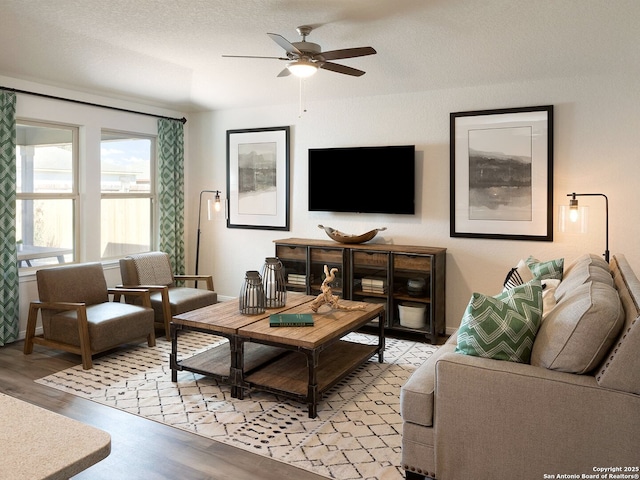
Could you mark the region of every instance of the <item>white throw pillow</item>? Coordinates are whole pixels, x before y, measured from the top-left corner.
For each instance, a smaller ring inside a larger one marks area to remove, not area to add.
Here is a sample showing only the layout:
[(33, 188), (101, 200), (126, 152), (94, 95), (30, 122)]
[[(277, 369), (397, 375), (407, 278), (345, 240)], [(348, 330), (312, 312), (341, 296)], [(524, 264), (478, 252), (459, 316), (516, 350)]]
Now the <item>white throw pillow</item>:
[(543, 310), (542, 319), (544, 320), (549, 313), (555, 308), (556, 304), (555, 292), (557, 288), (560, 283), (560, 280), (554, 279), (546, 279), (541, 281), (543, 289)]

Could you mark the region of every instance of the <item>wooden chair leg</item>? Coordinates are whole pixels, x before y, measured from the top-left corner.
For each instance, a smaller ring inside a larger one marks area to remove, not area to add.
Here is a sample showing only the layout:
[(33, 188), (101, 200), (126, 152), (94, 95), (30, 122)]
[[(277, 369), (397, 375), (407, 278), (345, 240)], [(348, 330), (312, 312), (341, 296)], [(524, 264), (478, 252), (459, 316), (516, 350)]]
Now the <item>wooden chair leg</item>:
[(172, 318), (171, 308), (170, 304), (168, 287), (165, 287), (162, 292), (162, 306), (164, 323), (165, 333), (166, 338), (169, 342), (171, 340), (170, 331), (170, 325)]
[(149, 347), (155, 347), (156, 345), (155, 332), (152, 331), (147, 337), (147, 342)]
[(91, 352), (89, 348), (85, 346), (81, 346), (81, 354), (83, 369), (86, 370), (92, 369), (92, 357)]
[(88, 323), (86, 314), (86, 310), (83, 306), (77, 309), (77, 317), (80, 342), (80, 347), (83, 369), (87, 370), (92, 368), (92, 357), (91, 346), (88, 328)]
[(31, 302), (29, 309), (27, 325), (25, 337), (24, 350), (23, 348), (24, 354), (31, 354), (33, 351), (33, 339), (35, 336), (35, 331), (37, 320), (38, 313), (39, 309), (38, 306)]

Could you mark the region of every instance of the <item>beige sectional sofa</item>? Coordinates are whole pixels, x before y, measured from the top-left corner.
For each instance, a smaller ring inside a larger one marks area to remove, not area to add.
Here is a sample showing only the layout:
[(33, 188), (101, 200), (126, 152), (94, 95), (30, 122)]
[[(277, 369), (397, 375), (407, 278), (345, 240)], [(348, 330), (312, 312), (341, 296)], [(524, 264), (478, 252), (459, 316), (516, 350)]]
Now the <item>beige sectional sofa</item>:
[(614, 256), (609, 266), (597, 255), (583, 255), (565, 268), (563, 278), (554, 293), (556, 306), (545, 314), (534, 341), (529, 363), (518, 363), (456, 353), (457, 335), (453, 336), (413, 374), (401, 390), (401, 405), (403, 421), (402, 464), (408, 479), (430, 477), (442, 480), (537, 480), (548, 478), (638, 478), (640, 460), (640, 283), (623, 255)]

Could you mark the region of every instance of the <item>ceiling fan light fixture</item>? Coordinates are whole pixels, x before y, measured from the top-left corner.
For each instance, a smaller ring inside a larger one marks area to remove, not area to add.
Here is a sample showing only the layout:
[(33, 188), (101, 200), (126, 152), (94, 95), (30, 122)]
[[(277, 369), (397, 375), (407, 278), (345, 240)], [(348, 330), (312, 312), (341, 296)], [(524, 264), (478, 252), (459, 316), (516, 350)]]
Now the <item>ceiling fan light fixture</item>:
[(318, 66), (314, 63), (310, 61), (303, 59), (298, 60), (287, 64), (288, 70), (294, 75), (298, 77), (303, 78), (309, 77), (316, 73)]

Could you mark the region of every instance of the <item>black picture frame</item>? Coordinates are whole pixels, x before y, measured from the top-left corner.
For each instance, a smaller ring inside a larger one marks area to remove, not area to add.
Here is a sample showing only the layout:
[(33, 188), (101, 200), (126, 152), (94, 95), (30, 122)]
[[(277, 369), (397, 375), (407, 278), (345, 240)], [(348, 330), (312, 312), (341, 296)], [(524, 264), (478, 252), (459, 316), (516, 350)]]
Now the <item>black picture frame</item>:
[(460, 237), (538, 241), (553, 241), (553, 105), (527, 107), (458, 112), (450, 113), (450, 237)]
[(290, 206), (290, 148), (289, 144), (290, 126), (264, 128), (227, 130), (227, 228), (236, 228), (275, 230), (289, 230)]

